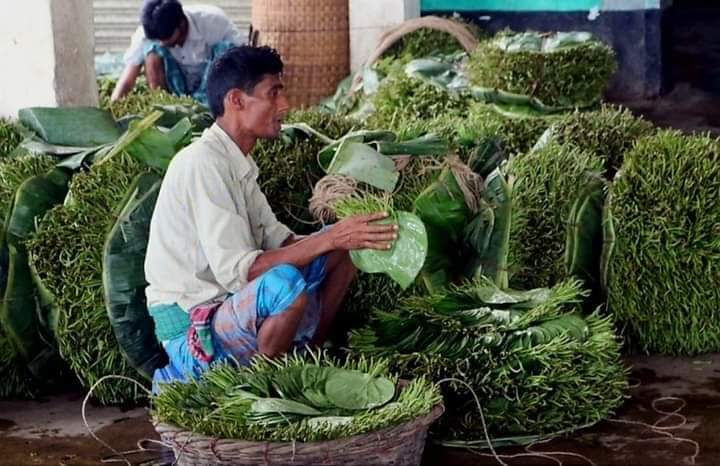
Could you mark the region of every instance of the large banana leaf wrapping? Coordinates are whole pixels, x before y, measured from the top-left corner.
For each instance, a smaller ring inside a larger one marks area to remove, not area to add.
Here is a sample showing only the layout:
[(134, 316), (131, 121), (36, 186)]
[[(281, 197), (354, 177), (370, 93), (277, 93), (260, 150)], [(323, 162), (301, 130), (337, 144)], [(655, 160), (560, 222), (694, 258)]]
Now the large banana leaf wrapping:
[(121, 134), (121, 130), (116, 124), (112, 116), (109, 112), (97, 108), (87, 107), (47, 108), (42, 107), (33, 107), (20, 110), (18, 114), (22, 124), (31, 129), (46, 143), (63, 146), (90, 147), (111, 143), (117, 140)]
[(50, 209), (64, 200), (71, 175), (70, 171), (60, 168), (56, 168), (43, 175), (39, 175), (28, 179), (19, 187), (14, 199), (14, 203), (6, 224), (6, 240), (9, 250), (9, 273), (0, 313), (0, 322), (19, 355), (30, 364), (36, 376), (40, 379), (46, 379), (53, 372), (52, 361), (47, 355), (54, 352), (54, 346), (48, 342), (52, 339), (52, 330), (49, 326), (51, 321), (52, 310), (41, 305), (28, 263), (28, 254), (25, 243), (35, 233), (37, 221)]
[(151, 381), (154, 370), (167, 364), (167, 356), (154, 335), (154, 325), (152, 319), (148, 313), (145, 294), (144, 262), (151, 219), (161, 182), (160, 175), (153, 173), (146, 173), (138, 176), (129, 187), (117, 221), (107, 236), (103, 253), (103, 285), (107, 312), (121, 351), (129, 363), (141, 374)]

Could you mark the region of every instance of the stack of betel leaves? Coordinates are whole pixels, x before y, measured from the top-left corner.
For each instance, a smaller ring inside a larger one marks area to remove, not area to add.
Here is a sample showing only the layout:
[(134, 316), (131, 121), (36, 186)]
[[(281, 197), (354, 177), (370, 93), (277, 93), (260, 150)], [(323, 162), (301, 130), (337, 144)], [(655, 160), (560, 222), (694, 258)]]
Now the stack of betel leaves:
[(611, 186), (605, 213), (605, 248), (603, 252), (603, 279), (607, 286), (609, 308), (623, 326), (633, 346), (645, 351), (689, 355), (718, 351), (720, 347), (720, 328), (717, 323), (720, 303), (720, 212), (720, 141), (705, 135), (686, 136), (674, 131), (660, 131), (655, 135), (639, 140), (627, 155)]
[(304, 356), (288, 355), (276, 360), (256, 357), (248, 368), (229, 365), (217, 365), (192, 382), (163, 384), (159, 394), (153, 397), (153, 415), (157, 421), (181, 427), (193, 432), (219, 438), (259, 441), (294, 441), (309, 442), (337, 439), (375, 431), (392, 426), (426, 415), (442, 401), (438, 388), (422, 377), (410, 381), (404, 386), (399, 386), (397, 377), (389, 371), (385, 360), (374, 358), (358, 358), (341, 363), (322, 353), (310, 353)]
[[(34, 237), (28, 242), (33, 272), (56, 312), (54, 331), (60, 353), (84, 387), (89, 388), (104, 375), (122, 375), (134, 377), (135, 360), (123, 356), (129, 343), (120, 336), (132, 339), (152, 331), (142, 295), (145, 285), (142, 265), (147, 238), (142, 236), (125, 238), (123, 254), (108, 255), (108, 249), (117, 235), (115, 225), (126, 212), (126, 205), (152, 186), (177, 151), (189, 142), (192, 124), (186, 118), (167, 131), (161, 131), (153, 126), (163, 115), (156, 111), (141, 121), (134, 121), (125, 133), (104, 152), (97, 156), (91, 166), (73, 177), (66, 201), (52, 209), (44, 216)], [(135, 384), (121, 383), (100, 385), (92, 394), (102, 403), (121, 403), (134, 401), (138, 396)], [(125, 333), (114, 332), (114, 325), (126, 325), (137, 308), (141, 308), (144, 326)], [(129, 293), (124, 299), (134, 299), (133, 306), (123, 307), (120, 315), (114, 314), (113, 297), (118, 288)], [(148, 342), (145, 351), (158, 350), (154, 338)], [(146, 226), (152, 213), (151, 208), (143, 212)], [(135, 254), (138, 249), (142, 251), (143, 259), (138, 262)], [(119, 266), (122, 274), (113, 269)]]

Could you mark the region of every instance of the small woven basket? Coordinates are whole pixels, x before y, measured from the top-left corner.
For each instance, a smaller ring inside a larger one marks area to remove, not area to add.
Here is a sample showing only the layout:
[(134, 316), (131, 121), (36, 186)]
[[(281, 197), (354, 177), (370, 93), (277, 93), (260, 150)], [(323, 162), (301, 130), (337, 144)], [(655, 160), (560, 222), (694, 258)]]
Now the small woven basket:
[(310, 106), (333, 94), (339, 82), (349, 74), (349, 25), (347, 0), (252, 0), (252, 27), (258, 34), (259, 45), (268, 45), (276, 49), (281, 54), (285, 66), (283, 75), (289, 102), (292, 107)]
[(173, 447), (178, 466), (259, 466), (338, 465), (357, 466), (375, 465), (416, 466), (420, 465), (425, 444), (428, 428), (444, 412), (444, 406), (438, 403), (428, 415), (398, 425), (377, 431), (336, 440), (313, 442), (259, 442), (214, 438), (191, 432), (184, 429), (156, 421), (155, 428), (164, 443)]

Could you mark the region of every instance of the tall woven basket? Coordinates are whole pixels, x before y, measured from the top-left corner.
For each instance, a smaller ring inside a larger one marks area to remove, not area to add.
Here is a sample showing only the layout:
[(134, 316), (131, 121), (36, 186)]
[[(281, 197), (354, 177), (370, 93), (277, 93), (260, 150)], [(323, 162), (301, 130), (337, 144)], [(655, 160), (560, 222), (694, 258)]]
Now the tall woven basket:
[(438, 404), (431, 412), (424, 416), (401, 424), (378, 431), (331, 441), (307, 442), (259, 442), (213, 438), (191, 432), (181, 428), (155, 421), (155, 428), (164, 443), (171, 446), (175, 454), (177, 466), (362, 466), (372, 465), (413, 466), (420, 465), (425, 444), (428, 428), (444, 412), (444, 405)]
[(333, 94), (339, 82), (349, 74), (349, 35), (348, 0), (252, 0), (252, 26), (258, 33), (258, 44), (268, 45), (278, 50), (285, 64), (284, 79), (291, 107), (310, 106)]

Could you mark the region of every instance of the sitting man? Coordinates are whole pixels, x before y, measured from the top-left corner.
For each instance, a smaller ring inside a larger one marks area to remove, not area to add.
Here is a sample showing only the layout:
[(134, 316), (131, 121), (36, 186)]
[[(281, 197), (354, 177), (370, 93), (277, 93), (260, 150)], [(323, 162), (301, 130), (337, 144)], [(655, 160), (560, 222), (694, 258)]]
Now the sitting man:
[(322, 345), (356, 271), (347, 251), (362, 248), (389, 249), (397, 234), (397, 226), (372, 223), (387, 216), (383, 213), (348, 218), (308, 237), (299, 237), (277, 220), (257, 182), (258, 169), (250, 154), (258, 139), (278, 137), (288, 105), (281, 79), (283, 64), (275, 49), (243, 46), (230, 49), (213, 64), (208, 80), (209, 104), (216, 121), (201, 137), (176, 155), (167, 170), (152, 218), (145, 266), (149, 310), (155, 322), (155, 332), (169, 356), (169, 365), (155, 371), (155, 385), (174, 380), (187, 381), (200, 375), (213, 360), (232, 360), (245, 365), (257, 352), (273, 358), (297, 347)]
[(125, 66), (111, 97), (112, 101), (122, 98), (131, 91), (144, 65), (148, 85), (154, 89), (158, 88), (166, 90), (177, 95), (189, 95), (207, 105), (206, 86), (207, 73), (213, 60), (230, 47), (244, 43), (243, 38), (231, 21), (217, 6), (197, 5), (182, 7), (178, 0), (147, 0), (141, 12), (142, 26), (138, 27), (124, 56)]

